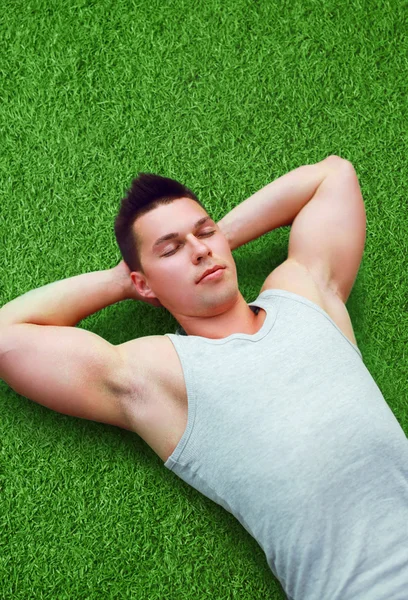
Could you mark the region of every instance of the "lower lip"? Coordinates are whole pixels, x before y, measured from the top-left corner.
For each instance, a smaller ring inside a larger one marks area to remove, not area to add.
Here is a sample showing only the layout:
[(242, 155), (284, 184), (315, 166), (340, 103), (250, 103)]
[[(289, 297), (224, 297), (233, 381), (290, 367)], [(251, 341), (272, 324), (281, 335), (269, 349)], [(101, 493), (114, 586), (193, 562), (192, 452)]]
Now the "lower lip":
[(206, 276), (202, 279), (201, 278), (200, 283), (204, 281), (214, 280), (218, 279), (222, 276), (224, 269), (221, 268)]

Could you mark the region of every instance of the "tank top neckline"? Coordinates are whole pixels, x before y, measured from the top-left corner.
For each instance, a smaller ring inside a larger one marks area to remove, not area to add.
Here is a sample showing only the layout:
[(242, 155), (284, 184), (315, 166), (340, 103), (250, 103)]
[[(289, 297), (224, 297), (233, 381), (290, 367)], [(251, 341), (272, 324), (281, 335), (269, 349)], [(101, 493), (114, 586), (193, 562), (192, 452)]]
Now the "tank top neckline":
[(185, 336), (192, 339), (197, 338), (211, 344), (223, 344), (231, 340), (238, 339), (243, 339), (251, 341), (257, 341), (263, 338), (271, 329), (276, 319), (277, 311), (269, 303), (269, 305), (258, 297), (255, 301), (247, 304), (255, 314), (258, 314), (261, 308), (265, 309), (266, 315), (263, 324), (257, 332), (253, 334), (248, 334), (237, 332), (223, 338), (216, 339), (208, 338), (201, 336), (187, 335), (184, 330), (180, 327), (176, 330), (176, 334), (179, 335)]

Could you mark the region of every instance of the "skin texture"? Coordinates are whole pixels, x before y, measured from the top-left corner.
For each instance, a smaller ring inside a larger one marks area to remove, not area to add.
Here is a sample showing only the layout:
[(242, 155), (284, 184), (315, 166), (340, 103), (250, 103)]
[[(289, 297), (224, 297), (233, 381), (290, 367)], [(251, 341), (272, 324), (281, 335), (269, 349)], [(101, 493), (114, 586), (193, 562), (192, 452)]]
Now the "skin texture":
[[(209, 221), (194, 232), (192, 225), (202, 217), (208, 216), (205, 210), (194, 201), (188, 198), (180, 198), (167, 205), (161, 205), (140, 217), (134, 224), (135, 230), (141, 241), (141, 261), (145, 274), (134, 270), (130, 276), (138, 294), (145, 298), (158, 298), (163, 306), (170, 312), (188, 334), (215, 339), (220, 339), (237, 332), (252, 334), (259, 330), (265, 317), (265, 311), (261, 310), (256, 316), (246, 302), (238, 288), (236, 265), (226, 237), (214, 221)], [(197, 279), (208, 269), (216, 265), (225, 266), (221, 278), (196, 283)], [(178, 238), (166, 241), (154, 251), (152, 247), (156, 239), (171, 232), (180, 232)], [(173, 251), (168, 257), (163, 255)]]

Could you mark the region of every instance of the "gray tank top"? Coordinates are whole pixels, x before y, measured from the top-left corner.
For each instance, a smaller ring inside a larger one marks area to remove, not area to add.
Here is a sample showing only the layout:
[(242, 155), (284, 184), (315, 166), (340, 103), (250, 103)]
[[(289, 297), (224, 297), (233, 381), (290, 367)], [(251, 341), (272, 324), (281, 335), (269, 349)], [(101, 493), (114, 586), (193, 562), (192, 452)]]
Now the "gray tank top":
[(168, 334), (178, 354), (184, 374), (188, 400), (188, 422), (180, 441), (164, 465), (184, 481), (231, 513), (257, 541), (265, 553), (268, 565), (280, 582), (288, 598), (295, 600), (408, 600), (408, 440), (363, 361), (360, 350), (348, 340), (327, 313), (317, 305), (299, 295), (282, 290), (266, 290), (250, 305), (252, 311), (261, 306), (268, 314), (261, 328), (255, 335), (237, 333), (221, 339), (187, 336), (181, 328), (174, 334)]

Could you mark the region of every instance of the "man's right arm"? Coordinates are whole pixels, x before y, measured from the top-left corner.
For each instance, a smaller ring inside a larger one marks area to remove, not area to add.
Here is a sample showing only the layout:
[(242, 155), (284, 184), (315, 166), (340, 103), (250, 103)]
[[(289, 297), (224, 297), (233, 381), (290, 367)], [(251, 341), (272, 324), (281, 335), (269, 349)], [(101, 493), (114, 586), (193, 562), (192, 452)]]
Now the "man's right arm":
[(81, 328), (57, 326), (44, 326), (27, 323), (21, 323), (0, 327), (0, 377), (17, 393), (44, 406), (63, 414), (110, 424), (129, 429), (128, 423), (123, 410), (123, 401), (131, 396), (135, 377), (131, 376), (129, 367), (120, 346), (113, 345), (97, 335)]
[(128, 285), (121, 276), (119, 278), (114, 268), (82, 274), (55, 282), (30, 291), (16, 298), (5, 305), (0, 310), (0, 327), (21, 323), (30, 323), (39, 325), (74, 326), (88, 316), (106, 307), (122, 300), (128, 299)]
[(0, 377), (17, 393), (58, 412), (69, 415), (107, 423), (127, 428), (127, 422), (123, 415), (121, 399), (128, 397), (134, 384), (126, 358), (119, 346), (115, 346), (93, 333), (75, 326), (79, 321), (109, 305), (128, 298), (128, 287), (113, 269), (80, 275), (53, 283), (33, 290), (11, 301), (0, 310)]

